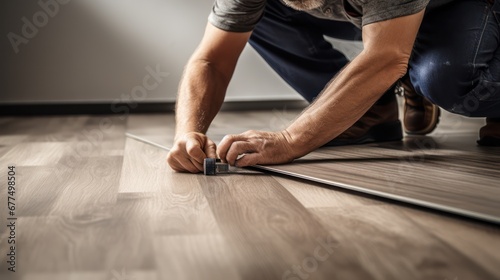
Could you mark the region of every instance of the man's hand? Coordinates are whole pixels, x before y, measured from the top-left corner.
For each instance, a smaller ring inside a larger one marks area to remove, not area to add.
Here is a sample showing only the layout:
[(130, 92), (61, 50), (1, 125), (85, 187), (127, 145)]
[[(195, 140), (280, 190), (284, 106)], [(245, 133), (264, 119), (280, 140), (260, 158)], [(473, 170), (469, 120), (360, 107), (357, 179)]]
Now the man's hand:
[(295, 159), (298, 155), (292, 147), (287, 131), (277, 132), (251, 131), (236, 135), (226, 135), (220, 143), (217, 150), (218, 157), (234, 166), (241, 167), (250, 166), (258, 164), (275, 164), (288, 163)]
[(177, 138), (172, 149), (170, 151), (167, 157), (167, 160), (172, 169), (178, 172), (187, 172), (196, 173), (203, 172), (203, 163), (205, 158), (216, 158), (216, 147), (215, 143), (202, 133), (190, 132), (183, 135)]
[(168, 163), (175, 171), (197, 173), (203, 171), (203, 162), (206, 157), (216, 158), (216, 145), (204, 135), (213, 119), (220, 109), (225, 96), (226, 90), (235, 68), (238, 59), (252, 32), (228, 32), (217, 28), (208, 23), (202, 40), (187, 64), (180, 84), (176, 107), (176, 140), (172, 149), (168, 156)]

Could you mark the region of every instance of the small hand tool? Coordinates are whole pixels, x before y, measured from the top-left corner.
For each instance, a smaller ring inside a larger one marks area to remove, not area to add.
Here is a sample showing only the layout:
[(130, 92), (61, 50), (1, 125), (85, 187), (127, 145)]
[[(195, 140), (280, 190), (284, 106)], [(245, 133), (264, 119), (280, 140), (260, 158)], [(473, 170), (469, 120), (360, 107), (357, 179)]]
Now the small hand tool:
[[(230, 167), (228, 163), (223, 163), (220, 159), (210, 158), (205, 158), (203, 167), (205, 175), (213, 175), (227, 173), (231, 173)], [(126, 133), (126, 136), (130, 138), (156, 147), (170, 152), (170, 148), (136, 135), (130, 133)], [(242, 158), (245, 154), (237, 156), (237, 160)]]
[(203, 167), (204, 171), (204, 175), (215, 175), (220, 174), (229, 173), (229, 164), (227, 163), (223, 163), (220, 159), (210, 158), (205, 158), (204, 161)]

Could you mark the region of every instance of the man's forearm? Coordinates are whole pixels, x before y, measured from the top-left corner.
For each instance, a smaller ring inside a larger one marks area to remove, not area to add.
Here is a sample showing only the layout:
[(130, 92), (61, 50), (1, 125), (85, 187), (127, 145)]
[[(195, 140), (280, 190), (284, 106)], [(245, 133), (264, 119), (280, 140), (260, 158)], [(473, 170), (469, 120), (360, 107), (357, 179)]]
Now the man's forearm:
[(229, 80), (229, 77), (225, 77), (213, 64), (207, 61), (194, 59), (189, 62), (184, 72), (180, 85), (176, 108), (176, 136), (189, 132), (199, 132), (204, 133), (207, 131), (210, 124), (222, 105)]
[(339, 135), (357, 121), (383, 94), (393, 83), (406, 72), (406, 59), (392, 59), (390, 53), (385, 60), (383, 55), (375, 56), (369, 53), (363, 52), (350, 63), (324, 90), (320, 97), (303, 112), (285, 131), (285, 135), (296, 150), (297, 156), (301, 156), (322, 145)]

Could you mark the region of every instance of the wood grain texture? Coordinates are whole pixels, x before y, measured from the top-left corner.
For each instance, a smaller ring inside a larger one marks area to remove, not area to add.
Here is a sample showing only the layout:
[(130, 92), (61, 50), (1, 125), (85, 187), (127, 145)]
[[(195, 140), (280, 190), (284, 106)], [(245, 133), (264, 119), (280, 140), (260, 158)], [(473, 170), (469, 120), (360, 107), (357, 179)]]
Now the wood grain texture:
[[(499, 148), (483, 149), (477, 147), (464, 149), (448, 148), (443, 144), (438, 148), (427, 149), (415, 147), (419, 140), (413, 139), (408, 139), (402, 143), (390, 143), (376, 144), (359, 147), (322, 148), (288, 165), (265, 167), (270, 170), (333, 185), (347, 188), (430, 207), (500, 223), (500, 192), (498, 162), (500, 162), (500, 152)], [(461, 140), (457, 137), (453, 140)]]
[[(18, 266), (20, 272), (15, 274), (16, 279), (31, 278), (37, 273), (59, 273), (70, 270), (74, 271), (110, 267), (114, 257), (121, 254), (135, 242), (120, 239), (112, 236), (122, 236), (120, 226), (132, 225), (128, 224), (113, 225), (110, 206), (116, 203), (122, 159), (104, 146), (111, 143), (114, 148), (123, 150), (125, 125), (117, 123), (113, 131), (98, 130), (102, 133), (102, 139), (90, 139), (82, 137), (82, 131), (94, 132), (96, 128), (92, 121), (101, 121), (102, 117), (80, 116), (82, 117), (43, 117), (37, 127), (35, 118), (20, 119), (20, 125), (16, 125), (15, 121), (9, 122), (10, 131), (20, 132), (14, 128), (24, 127), (23, 142), (10, 144), (10, 150), (2, 156), (2, 182), (6, 182), (5, 173), (7, 163), (15, 164), (17, 172), (16, 179), (17, 183), (16, 198), (17, 231), (16, 235), (18, 246), (18, 263), (27, 263), (27, 266)], [(0, 184), (0, 201), (6, 202), (6, 185)], [(6, 244), (8, 232), (1, 228), (1, 244)], [(2, 272), (6, 271), (4, 254), (2, 254)], [(6, 211), (1, 211), (2, 221), (6, 221)], [(74, 149), (86, 145), (86, 151)], [(109, 252), (102, 254), (105, 243)], [(117, 247), (111, 247), (112, 241), (116, 241)], [(102, 229), (104, 223), (110, 228)], [(138, 247), (148, 247), (141, 243)]]
[(0, 145), (11, 145), (16, 144), (22, 142), (27, 138), (30, 136), (26, 135), (0, 135)]
[(12, 148), (1, 157), (0, 160), (8, 164), (13, 164), (19, 166), (34, 166), (55, 165), (69, 150), (69, 145), (66, 143), (54, 142), (36, 143), (24, 142), (12, 146)]
[[(269, 166), (257, 166), (258, 168), (318, 182), (415, 204), (493, 222), (500, 223), (500, 154), (500, 148), (480, 147), (475, 144), (479, 128), (484, 124), (484, 120), (465, 118), (444, 112), (439, 128), (428, 137), (405, 137), (405, 141), (355, 146), (333, 147), (321, 148), (290, 164)], [(221, 112), (207, 134), (216, 141), (221, 140), (225, 134), (242, 132), (248, 129), (264, 129), (279, 128), (292, 120), (295, 112), (275, 111), (266, 114), (255, 112)], [(154, 135), (137, 133), (136, 135), (168, 147), (172, 145), (173, 139), (171, 135)], [(157, 127), (151, 127), (149, 131), (161, 131), (166, 124), (162, 124), (158, 121), (152, 121)]]
[[(327, 238), (327, 232), (305, 209), (299, 202), (276, 181), (267, 175), (255, 174), (240, 175), (234, 174), (230, 176), (218, 177), (199, 176), (205, 193), (222, 233), (226, 236), (231, 247), (239, 253), (232, 260), (238, 264), (239, 271), (243, 279), (280, 279), (289, 268), (291, 264), (300, 263), (306, 254), (314, 250), (317, 245), (316, 238)], [(333, 274), (333, 268), (325, 266), (322, 271), (326, 274)]]
[(158, 271), (159, 279), (197, 280), (212, 279), (232, 279), (236, 280), (241, 279), (234, 261), (234, 249), (229, 246), (223, 236), (219, 235), (204, 235), (172, 235), (162, 236), (155, 238), (155, 253), (157, 257)]
[[(14, 274), (6, 271), (6, 242), (8, 235), (5, 226), (0, 227), (0, 279), (86, 279), (112, 280), (129, 279), (289, 279), (496, 279), (500, 278), (498, 245), (500, 236), (499, 226), (399, 203), (326, 185), (250, 170), (238, 170), (233, 174), (212, 177), (173, 172), (165, 162), (167, 151), (124, 137), (125, 125), (150, 135), (167, 138), (146, 123), (166, 125), (158, 115), (150, 123), (147, 116), (132, 116), (128, 123), (118, 121), (106, 140), (92, 142), (65, 132), (73, 129), (68, 125), (61, 125), (61, 131), (48, 129), (47, 135), (35, 125), (24, 124), (27, 129), (23, 142), (3, 145), (6, 149), (25, 148), (23, 165), (17, 165), (19, 183), (17, 213), (18, 271)], [(244, 119), (255, 116), (258, 122), (268, 121), (275, 112), (247, 112), (238, 120), (244, 127)], [(102, 117), (81, 117), (78, 125), (83, 129), (93, 129)], [(374, 149), (373, 158), (384, 160), (388, 153), (382, 148)], [(0, 183), (0, 206), (6, 203), (6, 184)], [(0, 169), (0, 182), (6, 181), (5, 165), (2, 157)], [(368, 157), (362, 151), (352, 160), (342, 160), (347, 163)], [(50, 119), (50, 123), (69, 123), (62, 117)], [(0, 220), (4, 224), (7, 212), (0, 208)], [(89, 148), (88, 152), (81, 152), (75, 157), (78, 146)], [(395, 149), (394, 153), (405, 154), (409, 151)], [(7, 121), (15, 127), (16, 118)], [(47, 148), (35, 153), (40, 146)], [(454, 170), (461, 167), (447, 165)], [(28, 165), (34, 159), (37, 165)], [(250, 121), (249, 126), (258, 125)]]
[[(336, 235), (340, 243), (349, 246), (349, 251), (353, 253), (358, 261), (358, 265), (366, 269), (370, 275), (370, 279), (401, 279), (403, 274), (408, 279), (452, 279), (456, 277), (467, 279), (494, 279), (499, 272), (492, 274), (483, 268), (481, 264), (475, 263), (470, 259), (451, 246), (434, 237), (429, 231), (421, 228), (410, 220), (404, 219), (393, 207), (375, 206), (369, 206), (348, 210), (344, 209), (320, 208), (315, 208), (311, 210), (318, 217), (322, 220), (323, 224), (328, 225), (332, 233)], [(395, 259), (387, 256), (402, 256), (402, 261), (389, 261)], [(398, 221), (396, 223), (388, 221)]]
[[(500, 228), (491, 226), (481, 223), (477, 223), (470, 221), (463, 221), (458, 224), (455, 216), (442, 216), (435, 213), (424, 212), (422, 209), (404, 208), (400, 211), (409, 219), (410, 219), (423, 230), (426, 230), (442, 242), (447, 244), (464, 256), (468, 256), (478, 263), (483, 269), (493, 275), (500, 275), (500, 268), (497, 263), (500, 263), (500, 254), (494, 250), (500, 245)], [(458, 272), (454, 274), (458, 276)]]

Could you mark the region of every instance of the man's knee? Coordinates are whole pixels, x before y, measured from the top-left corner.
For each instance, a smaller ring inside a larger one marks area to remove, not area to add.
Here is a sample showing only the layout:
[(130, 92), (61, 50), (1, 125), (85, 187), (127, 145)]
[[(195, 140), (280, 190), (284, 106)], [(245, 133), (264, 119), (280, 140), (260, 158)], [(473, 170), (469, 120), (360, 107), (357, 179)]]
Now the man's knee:
[(465, 83), (458, 77), (463, 76), (464, 70), (460, 71), (453, 65), (447, 61), (438, 64), (436, 61), (430, 61), (424, 65), (410, 68), (410, 78), (417, 92), (428, 99), (435, 104), (447, 110), (452, 108), (454, 104), (460, 101), (465, 94), (466, 90), (464, 87)]
[(474, 79), (468, 78), (470, 70), (463, 66), (463, 69), (451, 68), (445, 63), (444, 65), (431, 67), (433, 68), (426, 71), (410, 71), (411, 79), (417, 92), (425, 97), (435, 104), (448, 111), (465, 116), (476, 117), (481, 117), (488, 116), (493, 107), (496, 107), (497, 112), (500, 105), (500, 83), (490, 80), (482, 75), (478, 78)]
[(485, 113), (485, 108), (490, 106), (494, 100), (500, 100), (499, 83), (490, 81), (485, 77), (481, 76), (475, 79), (471, 78), (471, 70), (466, 66), (458, 66), (446, 61), (442, 63), (430, 63), (423, 67), (415, 67), (410, 70), (410, 77), (417, 92), (435, 104), (444, 109), (453, 113), (468, 116), (483, 116)]

